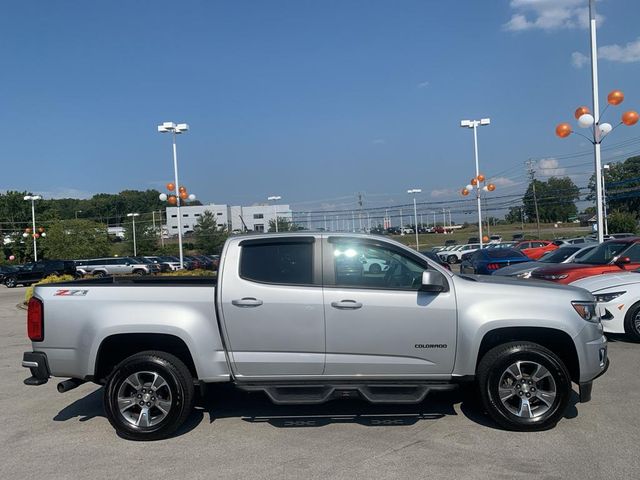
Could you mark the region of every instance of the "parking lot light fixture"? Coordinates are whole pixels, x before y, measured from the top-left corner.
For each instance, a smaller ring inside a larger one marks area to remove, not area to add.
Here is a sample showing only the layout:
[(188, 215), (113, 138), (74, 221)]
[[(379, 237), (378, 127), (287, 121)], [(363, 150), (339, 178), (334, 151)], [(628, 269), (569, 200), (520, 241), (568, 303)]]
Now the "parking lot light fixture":
[(180, 268), (184, 269), (184, 261), (182, 235), (183, 235), (180, 208), (181, 203), (182, 203), (179, 190), (178, 167), (177, 158), (176, 135), (184, 133), (189, 130), (189, 125), (185, 123), (176, 124), (173, 122), (164, 122), (157, 127), (158, 132), (163, 133), (172, 133), (174, 174), (175, 184), (174, 182), (176, 206), (177, 208), (178, 230), (179, 256), (180, 262)]
[(37, 251), (37, 246), (36, 242), (37, 236), (36, 230), (35, 213), (35, 201), (42, 199), (42, 197), (38, 195), (27, 195), (23, 197), (25, 201), (31, 201), (32, 219), (32, 229), (33, 227), (32, 234), (33, 241), (34, 257), (34, 261), (38, 262)]
[(135, 217), (139, 216), (139, 213), (128, 213), (127, 216), (128, 217), (132, 218), (133, 239), (134, 253), (134, 257), (138, 256), (137, 255), (136, 233), (135, 224)]
[(268, 196), (268, 200), (273, 202), (274, 213), (275, 223), (275, 228), (276, 234), (278, 231), (278, 224), (277, 207), (276, 202), (280, 200), (283, 197), (276, 195), (272, 196)]
[[(477, 127), (490, 125), (490, 118), (483, 118), (479, 120), (462, 120), (459, 125), (464, 128), (469, 128), (473, 129), (474, 139), (475, 167), (475, 177), (476, 181), (484, 181), (479, 178), (481, 176), (479, 170), (478, 146), (477, 137)], [(482, 221), (480, 188), (476, 188), (476, 195), (478, 218), (479, 238), (480, 248), (483, 248), (483, 240)], [(469, 192), (469, 184), (463, 191), (463, 195), (467, 195)]]
[(414, 223), (416, 242), (416, 251), (419, 251), (419, 239), (418, 228), (417, 215), (416, 194), (423, 192), (421, 191), (423, 190), (416, 188), (412, 188), (414, 189), (409, 189), (408, 188), (407, 193), (413, 195), (414, 213)]

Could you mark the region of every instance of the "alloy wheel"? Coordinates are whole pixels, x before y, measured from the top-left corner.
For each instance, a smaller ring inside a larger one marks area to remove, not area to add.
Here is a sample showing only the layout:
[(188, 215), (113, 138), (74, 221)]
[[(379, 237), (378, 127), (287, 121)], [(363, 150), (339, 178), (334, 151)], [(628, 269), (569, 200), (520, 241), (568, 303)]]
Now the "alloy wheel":
[(148, 371), (140, 371), (129, 375), (122, 383), (117, 394), (117, 401), (119, 412), (127, 422), (136, 427), (152, 427), (157, 425), (165, 419), (171, 410), (173, 402), (170, 388), (166, 380), (156, 372)]
[(511, 413), (519, 417), (529, 419), (541, 417), (552, 408), (558, 394), (556, 383), (552, 375), (546, 367), (534, 361), (517, 361), (509, 366), (502, 374), (498, 386), (498, 395), (503, 406)]

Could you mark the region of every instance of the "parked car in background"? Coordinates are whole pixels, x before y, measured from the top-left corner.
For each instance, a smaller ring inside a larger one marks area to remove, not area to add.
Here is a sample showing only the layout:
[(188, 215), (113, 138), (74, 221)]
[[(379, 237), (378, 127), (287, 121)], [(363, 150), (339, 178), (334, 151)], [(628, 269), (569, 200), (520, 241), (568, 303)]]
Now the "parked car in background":
[(498, 248), (514, 248), (515, 246), (518, 242), (512, 241), (508, 241), (506, 242), (494, 243), (490, 243), (485, 246), (485, 248), (491, 249)]
[(545, 254), (538, 260), (505, 267), (494, 272), (494, 275), (510, 276), (521, 278), (530, 278), (532, 274), (536, 269), (548, 266), (554, 264), (579, 262), (594, 249), (599, 245), (597, 244), (590, 244), (584, 245), (577, 244), (575, 245), (566, 245)]
[(136, 261), (143, 264), (151, 265), (149, 273), (159, 273), (169, 271), (169, 266), (165, 264), (162, 264), (147, 257), (129, 257)]
[(588, 277), (572, 282), (570, 285), (586, 289), (592, 293), (604, 311), (601, 315), (602, 325), (606, 333), (625, 334), (636, 341), (640, 341), (640, 271), (634, 270), (629, 272), (613, 273)]
[(470, 253), (480, 248), (480, 243), (473, 244), (461, 245), (449, 251), (438, 252), (437, 254), (442, 260), (447, 262), (450, 264), (455, 264), (460, 262), (463, 254)]
[(503, 240), (501, 235), (496, 235), (494, 234), (489, 237), (490, 240), (489, 243), (499, 243)]
[(495, 271), (507, 266), (532, 261), (519, 250), (508, 248), (497, 248), (495, 249), (481, 249), (464, 256), (460, 268), (461, 273), (474, 274), (481, 274), (490, 275)]
[(437, 263), (447, 270), (451, 271), (451, 267), (447, 262), (443, 262), (436, 254), (431, 251), (421, 251), (420, 253), (433, 261)]
[(519, 250), (528, 257), (533, 260), (536, 260), (549, 251), (555, 250), (559, 247), (551, 242), (540, 240), (528, 240), (519, 242), (514, 248)]
[(8, 273), (4, 276), (3, 283), (9, 288), (13, 288), (19, 285), (23, 285), (28, 286), (52, 275), (70, 275), (76, 278), (77, 272), (73, 261), (61, 260), (44, 260), (36, 262), (25, 264), (14, 272)]
[(596, 243), (598, 239), (594, 239), (587, 237), (578, 237), (574, 238), (562, 239), (557, 239), (552, 242), (558, 246), (567, 245), (571, 245), (589, 243)]
[(4, 278), (9, 274), (15, 273), (19, 270), (20, 266), (16, 265), (0, 265), (0, 283), (4, 283)]
[[(162, 261), (160, 256), (144, 256), (143, 258), (147, 259), (154, 263), (158, 264), (160, 266), (160, 270), (161, 272), (165, 272), (172, 271), (173, 270), (169, 263), (167, 262)], [(179, 260), (178, 263), (179, 265)]]
[(568, 284), (582, 278), (608, 273), (618, 273), (628, 270), (634, 270), (640, 267), (640, 238), (636, 237), (606, 241), (599, 245), (590, 253), (582, 259), (580, 263), (555, 265), (537, 269), (532, 274), (532, 278), (546, 280), (564, 284)]
[(180, 261), (178, 257), (170, 256), (158, 256), (159, 261), (169, 266), (170, 271), (175, 271), (180, 269)]
[(219, 266), (220, 262), (220, 255), (205, 255), (212, 260), (213, 264), (214, 270), (217, 270)]
[(204, 267), (201, 261), (196, 258), (192, 256), (187, 255), (183, 255), (183, 260), (184, 268), (188, 270), (192, 270), (203, 269)]
[(93, 259), (76, 260), (75, 265), (78, 271), (85, 275), (90, 275), (100, 277), (110, 275), (125, 275), (129, 274), (140, 275), (145, 275), (159, 272), (159, 266), (152, 264), (148, 264), (142, 263), (129, 257), (109, 257)]
[(212, 259), (205, 255), (194, 255), (193, 257), (195, 258), (200, 262), (201, 268), (208, 270), (214, 270), (214, 263)]

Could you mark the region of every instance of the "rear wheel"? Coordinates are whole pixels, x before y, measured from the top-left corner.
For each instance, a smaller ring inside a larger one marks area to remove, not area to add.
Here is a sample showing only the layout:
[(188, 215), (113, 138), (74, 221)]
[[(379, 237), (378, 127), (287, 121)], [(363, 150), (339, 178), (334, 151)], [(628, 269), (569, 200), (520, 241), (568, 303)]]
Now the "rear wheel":
[(457, 263), (458, 260), (456, 256), (454, 255), (450, 255), (447, 260), (447, 261), (449, 264), (453, 264)]
[(139, 269), (135, 270), (134, 269), (133, 274), (136, 275), (141, 276), (146, 274), (147, 273), (143, 270)]
[(102, 277), (106, 276), (106, 273), (103, 271), (98, 271), (93, 273), (93, 276), (98, 277)]
[(569, 374), (563, 362), (551, 351), (537, 344), (528, 342), (513, 342), (498, 346), (486, 353), (478, 367), (478, 381), (484, 406), (491, 417), (501, 426), (509, 430), (528, 431), (546, 429), (552, 427), (560, 420), (567, 406), (571, 392), (571, 382)]
[(9, 288), (15, 288), (17, 285), (17, 281), (16, 277), (8, 277), (5, 281), (5, 285)]
[(624, 326), (625, 332), (632, 338), (636, 341), (640, 341), (640, 302), (630, 309), (625, 317)]
[(374, 274), (378, 274), (382, 272), (382, 269), (380, 265), (376, 263), (375, 263), (371, 265), (369, 269), (369, 273)]
[(121, 437), (132, 440), (156, 440), (166, 438), (176, 431), (185, 421), (191, 412), (194, 401), (194, 391), (193, 378), (189, 370), (181, 360), (170, 354), (158, 351), (148, 351), (136, 354), (126, 359), (118, 365), (108, 380), (104, 392), (104, 404), (108, 420)]

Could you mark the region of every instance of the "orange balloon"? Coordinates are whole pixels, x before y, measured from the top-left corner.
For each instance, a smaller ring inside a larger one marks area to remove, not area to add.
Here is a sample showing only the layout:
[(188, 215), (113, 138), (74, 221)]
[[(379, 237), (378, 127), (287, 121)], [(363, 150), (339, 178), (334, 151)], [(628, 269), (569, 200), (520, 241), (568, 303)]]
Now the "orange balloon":
[(589, 108), (585, 106), (579, 106), (575, 111), (574, 115), (576, 119), (577, 119), (581, 118), (579, 117), (585, 114), (589, 114), (590, 112)]
[(471, 185), (476, 186), (478, 184), (478, 180), (476, 178), (472, 178), (474, 179), (471, 179), (470, 183)]
[(38, 230), (41, 234), (43, 232), (45, 231), (44, 227), (39, 227)]
[(180, 185), (179, 189), (178, 189), (180, 193), (188, 191), (186, 189), (186, 187), (182, 186), (181, 186)]
[(484, 243), (490, 242), (489, 241), (489, 237), (485, 235), (482, 239)]
[(465, 188), (464, 187), (461, 191), (461, 193), (464, 197), (465, 196), (469, 195), (469, 190)]
[(185, 191), (183, 191), (179, 193), (180, 198), (184, 200), (186, 200), (188, 197), (188, 193)]
[(614, 105), (618, 105), (623, 102), (624, 98), (624, 95), (622, 91), (618, 90), (612, 90), (608, 95), (607, 100), (609, 104)]
[(632, 126), (636, 124), (639, 120), (639, 114), (635, 111), (628, 111), (623, 113), (622, 118), (622, 123), (623, 123), (627, 126)]
[(168, 191), (174, 191), (175, 189), (175, 184), (171, 182), (170, 182), (166, 184), (166, 187)]
[(497, 188), (496, 187), (495, 185), (490, 183), (487, 187), (488, 191), (493, 191)]
[(566, 123), (561, 123), (559, 124), (558, 124), (555, 130), (556, 135), (561, 138), (565, 138), (569, 136), (572, 132), (572, 130), (570, 124)]
[(26, 234), (27, 233), (31, 233), (31, 228), (29, 227), (25, 229)]
[(177, 204), (177, 200), (176, 196), (172, 195), (168, 197), (168, 203), (172, 205), (176, 205)]
[(484, 182), (485, 178), (486, 177), (482, 174), (479, 174), (477, 178), (478, 182)]

